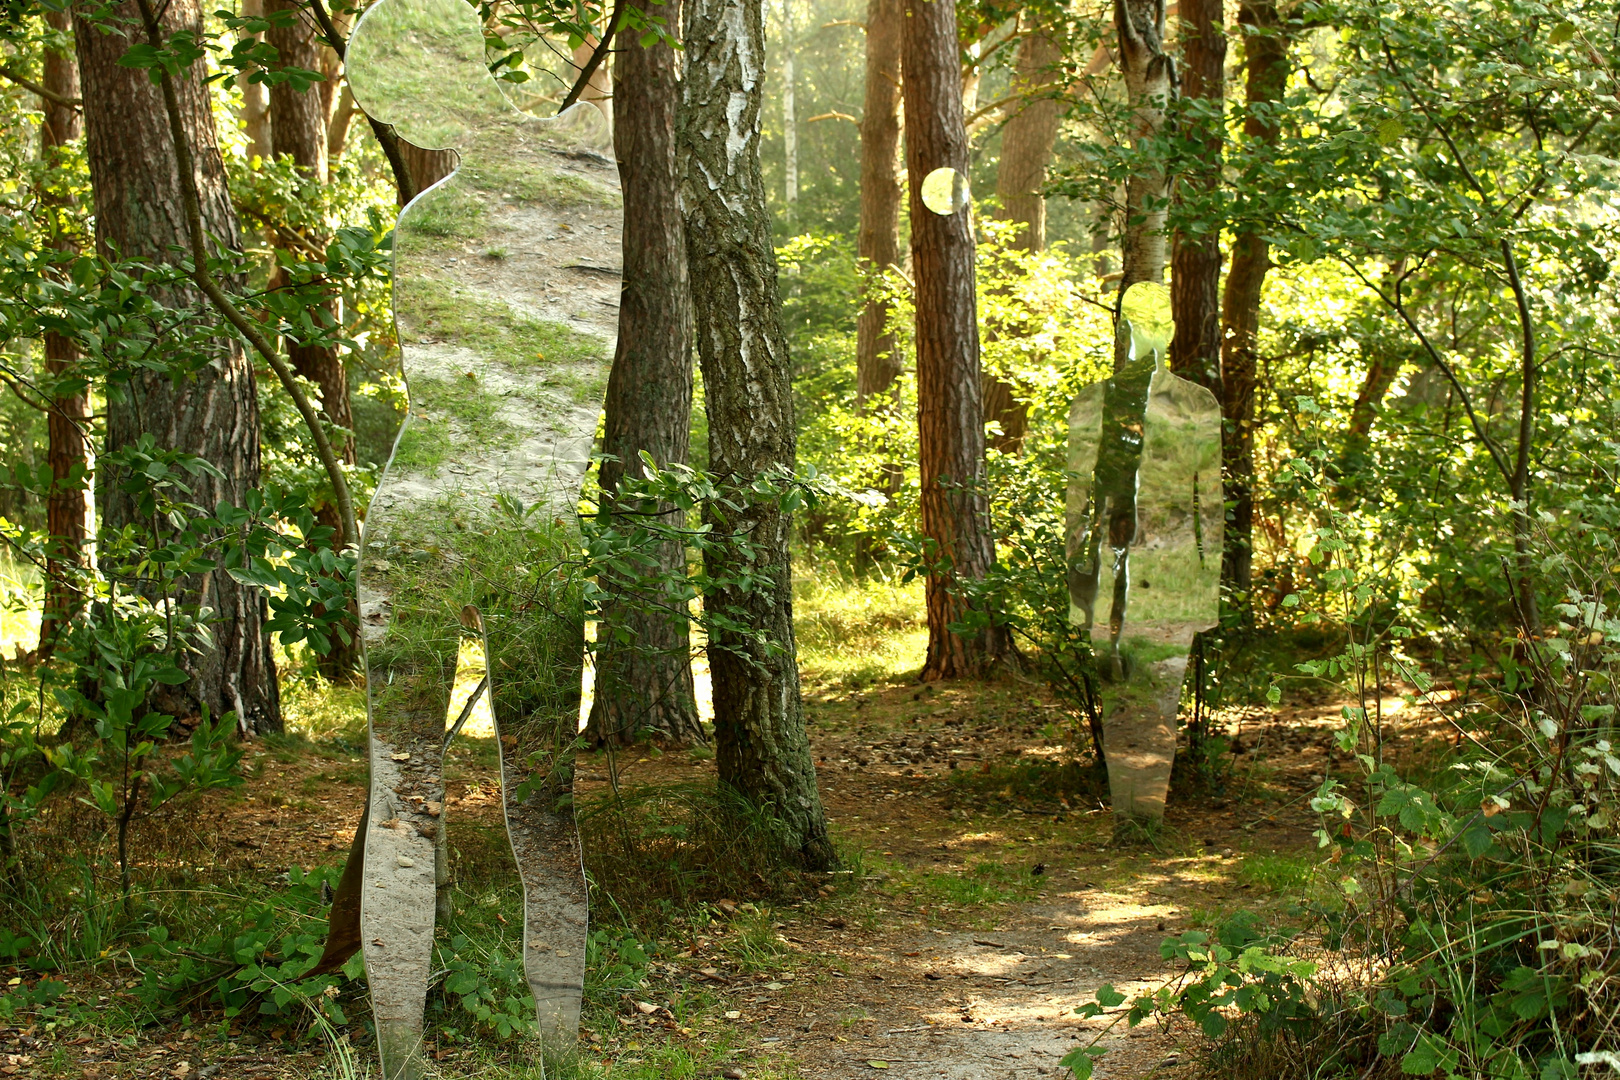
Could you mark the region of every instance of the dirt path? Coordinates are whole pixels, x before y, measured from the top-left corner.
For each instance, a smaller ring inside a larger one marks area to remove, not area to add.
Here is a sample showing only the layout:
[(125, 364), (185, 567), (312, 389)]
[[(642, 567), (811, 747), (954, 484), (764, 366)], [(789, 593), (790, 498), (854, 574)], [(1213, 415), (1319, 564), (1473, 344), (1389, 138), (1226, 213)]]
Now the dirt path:
[[(1111, 818), (1081, 770), (1065, 770), (1059, 711), (1023, 684), (919, 686), (896, 682), (860, 689), (807, 687), (810, 733), (833, 831), (851, 861), (816, 898), (769, 908), (725, 901), (666, 937), (639, 990), (587, 1019), (583, 1048), (602, 1076), (655, 1077), (670, 1053), (687, 1053), (696, 1077), (817, 1080), (879, 1073), (909, 1080), (969, 1080), (1066, 1074), (1059, 1059), (1115, 1017), (1083, 1022), (1072, 1011), (1106, 983), (1129, 995), (1155, 987), (1174, 971), (1158, 952), (1163, 938), (1191, 929), (1212, 929), (1240, 910), (1267, 917), (1300, 895), (1314, 857), (1306, 798), (1332, 760), (1333, 703), (1245, 717), (1224, 791), (1174, 798), (1158, 847), (1115, 845)], [(313, 744), (271, 741), (249, 750), (245, 790), (209, 800), (185, 830), (184, 859), (213, 873), (279, 880), (289, 866), (330, 865), (347, 850), (365, 781), (364, 758), (352, 740)], [(323, 1050), (287, 1031), (233, 1025), (229, 1035), (198, 1043), (196, 1030), (149, 1030), (132, 1046), (125, 1032), (78, 1033), (49, 1052), (32, 1031), (0, 1032), (0, 1073), (53, 1059), (63, 1065), (38, 1075), (98, 1077), (201, 1076), (202, 1061), (245, 1075), (317, 1077)], [(506, 862), (490, 740), (473, 738), (453, 749), (446, 770), (451, 844), (484, 845), (483, 857)], [(1198, 1046), (1196, 1031), (1117, 1024), (1107, 1033), (1097, 1075), (1107, 1080), (1190, 1075)], [(714, 781), (712, 757), (673, 752), (621, 755), (613, 762), (628, 787)], [(437, 1056), (445, 1076), (520, 1076), (528, 1052), (515, 1043), (485, 1049), (452, 1040)], [(609, 761), (600, 755), (582, 759), (577, 786), (583, 804), (606, 794)], [(169, 847), (156, 820), (139, 842), (149, 852)], [(356, 1025), (350, 1035), (365, 1057), (366, 1033)], [(112, 982), (84, 992), (121, 993)]]

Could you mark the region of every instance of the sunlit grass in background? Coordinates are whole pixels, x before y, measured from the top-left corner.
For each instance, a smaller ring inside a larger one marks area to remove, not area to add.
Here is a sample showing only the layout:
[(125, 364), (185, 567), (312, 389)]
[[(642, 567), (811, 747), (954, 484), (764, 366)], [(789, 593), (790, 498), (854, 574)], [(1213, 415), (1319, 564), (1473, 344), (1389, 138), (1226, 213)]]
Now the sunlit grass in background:
[(830, 570), (800, 565), (794, 581), (795, 630), (800, 662), (807, 676), (823, 682), (853, 686), (909, 679), (923, 666), (927, 645), (926, 612), (921, 579), (902, 585), (896, 580), (851, 581)]
[(34, 648), (38, 641), (42, 596), (38, 570), (29, 564), (16, 562), (8, 552), (0, 552), (0, 653), (8, 657), (15, 655), (19, 646), (25, 652)]

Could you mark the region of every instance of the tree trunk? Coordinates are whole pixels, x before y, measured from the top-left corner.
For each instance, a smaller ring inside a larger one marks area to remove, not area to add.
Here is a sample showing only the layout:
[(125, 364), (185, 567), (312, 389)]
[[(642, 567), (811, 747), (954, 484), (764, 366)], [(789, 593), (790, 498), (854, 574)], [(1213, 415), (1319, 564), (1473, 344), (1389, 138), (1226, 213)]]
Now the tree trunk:
[[(1218, 400), (1222, 395), (1220, 364), (1221, 342), (1220, 283), (1220, 220), (1199, 220), (1197, 229), (1184, 226), (1174, 234), (1172, 250), (1171, 298), (1175, 329), (1167, 357), (1170, 370), (1213, 391)], [(1196, 162), (1179, 178), (1177, 198), (1184, 211), (1197, 209), (1218, 191), (1221, 179), (1222, 119), (1226, 46), (1222, 0), (1179, 0), (1184, 67), (1182, 98), (1207, 103), (1206, 109), (1184, 114), (1190, 130), (1184, 133), (1202, 146)]]
[(1119, 295), (1138, 281), (1161, 282), (1166, 256), (1165, 222), (1166, 218), (1167, 175), (1155, 149), (1149, 146), (1161, 130), (1169, 102), (1177, 91), (1177, 75), (1173, 59), (1163, 52), (1166, 11), (1165, 0), (1114, 0), (1115, 23), (1119, 41), (1119, 61), (1132, 111), (1132, 135), (1142, 158), (1126, 181), (1126, 219), (1122, 240), (1123, 270)]
[[(270, 103), (272, 122), (271, 144), (274, 157), (290, 156), (299, 169), (317, 183), (325, 183), (327, 176), (326, 108), (318, 83), (300, 91), (292, 81), (284, 81), (270, 88)], [(314, 26), (301, 16), (304, 5), (297, 0), (262, 0), (267, 17), (288, 11), (293, 17), (288, 25), (273, 25), (266, 35), (267, 41), (277, 52), (280, 64), (310, 71), (320, 70), (321, 60), (317, 50)]]
[[(621, 47), (625, 43), (615, 35), (614, 40), (610, 42), (610, 51), (594, 71), (578, 98), (579, 101), (586, 101), (596, 106), (608, 120), (611, 129), (614, 116), (612, 105), (612, 77), (610, 69), (616, 47)], [(599, 38), (589, 37), (573, 50), (572, 59), (575, 69), (575, 76), (585, 68), (599, 43)], [(679, 24), (672, 19), (668, 24), (672, 27)], [(628, 30), (626, 39), (633, 32)]]
[(458, 159), (454, 150), (427, 150), (418, 147), (400, 138), (397, 145), (418, 195), (454, 172)]
[[(715, 501), (705, 506), (705, 519), (718, 533), (746, 535), (753, 557), (745, 566), (736, 551), (707, 553), (706, 570), (722, 582), (746, 572), (756, 581), (752, 588), (721, 584), (706, 595), (720, 780), (780, 817), (807, 867), (824, 868), (835, 862), (804, 724), (792, 618), (791, 518), (772, 501), (749, 496), (749, 486), (763, 477), (796, 468), (796, 448), (789, 351), (781, 317), (777, 270), (759, 160), (759, 123), (765, 60), (761, 0), (690, 0), (685, 31), (684, 101), (679, 127), (683, 205), (699, 351), (706, 390), (711, 468), (741, 508), (734, 510)], [(768, 636), (768, 644), (727, 629), (712, 618), (720, 613)]]
[[(249, 143), (249, 154), (268, 162), (273, 157), (269, 87), (263, 83), (250, 81), (248, 76), (252, 69), (242, 72), (239, 84), (243, 105), (241, 122)], [(265, 0), (242, 0), (241, 13), (244, 18), (261, 17), (265, 12)], [(257, 35), (251, 35), (248, 40), (256, 39)]]
[[(607, 389), (603, 453), (617, 459), (602, 461), (599, 474), (602, 514), (612, 515), (617, 485), (624, 476), (642, 477), (641, 451), (647, 451), (660, 466), (687, 462), (693, 385), (691, 362), (691, 296), (680, 207), (675, 125), (680, 89), (674, 49), (660, 41), (643, 48), (632, 34), (621, 41), (614, 65), (614, 98), (621, 105), (614, 135), (624, 201), (623, 276), (617, 349)], [(599, 625), (593, 702), (586, 735), (593, 744), (634, 742), (638, 731), (649, 730), (667, 744), (688, 745), (704, 741), (697, 714), (689, 654), (688, 619), (679, 593), (663, 589), (639, 590), (621, 578), (613, 586), (630, 594), (606, 603)], [(684, 581), (686, 551), (679, 540), (662, 544), (654, 571)], [(678, 7), (666, 4), (661, 14), (678, 26)], [(637, 514), (673, 508), (635, 505)], [(628, 0), (645, 12), (650, 0)]]
[(937, 547), (934, 557), (944, 564), (926, 578), (929, 645), (922, 677), (927, 680), (978, 675), (1008, 652), (1007, 633), (998, 627), (961, 636), (948, 628), (968, 613), (958, 582), (983, 576), (995, 560), (985, 485), (985, 450), (972, 231), (969, 206), (944, 216), (927, 209), (922, 200), (922, 182), (931, 171), (946, 166), (967, 177), (970, 157), (959, 85), (958, 41), (954, 0), (908, 0), (903, 33), (904, 94), (908, 133), (906, 142), (915, 302), (915, 323), (922, 531)]
[[(87, 429), (91, 418), (87, 387), (76, 382), (74, 367), (79, 357), (73, 342), (58, 333), (46, 332), (43, 345), (47, 382), (51, 400), (47, 417), (48, 461), (53, 479), (47, 501), (47, 558), (45, 591), (37, 659), (48, 660), (63, 629), (82, 607), (80, 572), (88, 566), (88, 538), (90, 465)], [(41, 153), (50, 178), (56, 176), (58, 149), (82, 137), (82, 126), (78, 109), (42, 98)], [(80, 97), (77, 62), (72, 53), (46, 49), (43, 64), (43, 87), (66, 98)], [(53, 30), (67, 33), (72, 23), (69, 13), (47, 11), (44, 18)], [(48, 183), (41, 200), (54, 211), (66, 208), (67, 200)], [(53, 228), (52, 246), (61, 251), (75, 250), (73, 242)]]
[[(75, 38), (83, 88), (88, 163), (96, 204), (97, 244), (104, 255), (163, 263), (188, 246), (188, 235), (167, 116), (160, 92), (143, 70), (118, 65), (133, 41), (128, 28), (140, 25), (137, 7), (128, 1), (110, 8), (111, 20), (92, 25), (87, 7), (78, 9)], [(205, 506), (242, 505), (248, 491), (258, 485), (260, 432), (254, 372), (237, 342), (221, 333), (210, 346), (211, 360), (177, 384), (166, 372), (139, 371), (108, 389), (107, 445), (116, 451), (151, 433), (159, 446), (193, 453), (220, 470), (221, 478), (201, 474), (191, 480), (190, 501)], [(281, 730), (278, 690), (265, 622), (268, 604), (255, 588), (238, 583), (221, 569), (177, 581), (172, 592), (179, 603), (211, 609), (214, 646), (198, 654), (181, 653), (176, 657), (191, 679), (156, 696), (151, 706), (182, 719), (196, 717), (205, 704), (214, 717), (233, 710), (244, 733)], [(212, 240), (236, 248), (239, 237), (201, 66), (183, 70), (175, 81), (185, 132), (195, 156), (203, 225)], [(139, 519), (130, 498), (101, 470), (98, 498), (106, 527), (151, 529), (153, 522)], [(164, 33), (203, 32), (197, 0), (172, 0), (164, 10)], [(164, 298), (174, 306), (200, 308), (206, 304), (192, 289), (176, 286)]]
[[(1009, 116), (1003, 129), (1000, 160), (997, 173), (997, 192), (1001, 205), (1001, 218), (1024, 226), (1012, 244), (1014, 250), (1042, 252), (1046, 243), (1046, 213), (1043, 189), (1059, 126), (1061, 107), (1050, 86), (1062, 54), (1058, 43), (1043, 27), (1030, 27), (1020, 44), (1012, 90), (1022, 96), (1009, 107)], [(990, 437), (990, 445), (1003, 453), (1019, 454), (1028, 428), (1028, 404), (1020, 389), (992, 374), (984, 377), (984, 420), (999, 424), (1001, 434)]]
[[(291, 82), (282, 82), (271, 89), (272, 150), (276, 158), (288, 157), (312, 184), (325, 184), (328, 174), (328, 108), (319, 83), (300, 92)], [(336, 348), (287, 339), (288, 356), (295, 373), (319, 387), (322, 410), (329, 424), (351, 434), (332, 434), (333, 447), (347, 465), (355, 462), (352, 407), (344, 362)], [(318, 48), (314, 25), (300, 16), (303, 6), (298, 0), (265, 0), (267, 14), (289, 10), (295, 17), (288, 26), (275, 26), (266, 34), (281, 63), (307, 70), (321, 70), (325, 51)], [(334, 635), (330, 652), (318, 661), (320, 673), (333, 679), (353, 677), (361, 662), (357, 604), (350, 603), (350, 618), (345, 625), (350, 641)], [(320, 524), (343, 531), (334, 496), (315, 508)], [(319, 305), (326, 320), (336, 321), (335, 300), (329, 297)], [(316, 235), (304, 238), (319, 248), (329, 237)], [(275, 285), (284, 286), (286, 281), (277, 271)]]
[(1062, 59), (1059, 43), (1044, 27), (1031, 28), (1020, 44), (1012, 91), (1023, 96), (1009, 107), (1010, 115), (1003, 129), (997, 188), (1003, 219), (1024, 225), (1023, 231), (1013, 245), (1015, 249), (1041, 253), (1046, 245), (1046, 211), (1043, 190), (1059, 127), (1061, 106), (1050, 85), (1055, 76), (1054, 68)]
[[(1270, 265), (1269, 244), (1253, 224), (1239, 231), (1234, 240), (1223, 305), (1222, 398), (1224, 423), (1223, 458), (1224, 498), (1233, 507), (1225, 531), (1222, 577), (1225, 591), (1244, 612), (1250, 611), (1254, 517), (1254, 400), (1257, 378), (1257, 339), (1260, 303), (1265, 278)], [(1245, 137), (1248, 155), (1262, 154), (1277, 143), (1280, 128), (1267, 107), (1280, 102), (1287, 84), (1289, 43), (1278, 16), (1275, 0), (1242, 0), (1238, 19), (1245, 32), (1246, 100)]]
[(343, 84), (328, 125), (328, 159), (329, 167), (341, 160), (346, 147), (350, 129), (358, 108), (346, 79)]
[[(857, 245), (858, 262), (863, 275), (873, 278), (900, 262), (899, 227), (901, 193), (898, 153), (902, 126), (901, 93), (901, 35), (904, 16), (904, 0), (869, 0), (867, 16), (865, 106), (860, 128), (861, 146), (860, 217)], [(903, 369), (895, 336), (886, 330), (891, 307), (881, 299), (868, 294), (857, 319), (857, 402), (863, 405), (872, 398), (892, 394)]]

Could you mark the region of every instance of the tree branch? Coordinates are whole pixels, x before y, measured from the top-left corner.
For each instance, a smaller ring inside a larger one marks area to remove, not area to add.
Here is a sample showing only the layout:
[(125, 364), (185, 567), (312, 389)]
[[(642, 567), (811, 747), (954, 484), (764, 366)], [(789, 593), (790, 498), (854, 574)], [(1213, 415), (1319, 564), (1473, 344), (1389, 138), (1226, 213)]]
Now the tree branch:
[(1342, 262), (1393, 311), (1403, 320), (1458, 394), (1475, 434), (1490, 454), (1504, 479), (1511, 485), (1513, 481), (1513, 474), (1495, 442), (1486, 431), (1476, 412), (1470, 395), (1450, 366), (1406, 309), (1401, 294), (1399, 280), (1393, 297), (1369, 280), (1352, 260), (1341, 258)]
[(602, 36), (558, 110), (559, 114), (574, 105), (607, 54), (611, 42), (615, 34), (624, 12), (624, 0), (615, 0), (612, 13)]
[(78, 108), (82, 107), (82, 99), (69, 97), (56, 92), (19, 74), (8, 64), (0, 64), (0, 76), (26, 89), (44, 99), (63, 106)]
[[(412, 201), (418, 193), (414, 180), (399, 148), (399, 138), (390, 126), (376, 120), (361, 110), (384, 153), (394, 177), (399, 204), (403, 206)], [(337, 55), (340, 61), (346, 62), (346, 42), (321, 0), (310, 0), (311, 10), (320, 28), (321, 34), (326, 43)]]
[[(193, 280), (215, 307), (269, 364), (293, 400), (315, 442), (317, 452), (333, 487), (343, 529), (342, 546), (358, 546), (359, 536), (351, 494), (342, 469), (318, 415), (284, 358), (272, 347), (257, 324), (237, 309), (209, 272), (194, 161), (172, 75), (162, 67), (156, 68), (168, 118), (191, 247)], [(164, 44), (161, 26), (149, 0), (137, 0), (149, 46), (160, 51)]]

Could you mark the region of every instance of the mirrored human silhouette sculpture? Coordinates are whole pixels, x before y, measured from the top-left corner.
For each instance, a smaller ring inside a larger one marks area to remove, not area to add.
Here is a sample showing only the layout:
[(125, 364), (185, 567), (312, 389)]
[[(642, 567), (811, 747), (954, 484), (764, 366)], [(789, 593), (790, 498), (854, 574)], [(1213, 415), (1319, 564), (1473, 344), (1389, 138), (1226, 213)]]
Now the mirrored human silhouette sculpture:
[(564, 1044), (576, 1038), (586, 945), (587, 894), (570, 796), (584, 644), (580, 592), (562, 571), (577, 548), (577, 504), (595, 433), (616, 332), (622, 206), (607, 124), (595, 106), (579, 104), (556, 118), (537, 119), (512, 108), (488, 70), (477, 12), (461, 0), (380, 0), (357, 24), (348, 52), (348, 76), (360, 106), (420, 148), (457, 150), (459, 168), (404, 209), (394, 233), (395, 311), (410, 410), (367, 515), (359, 581), (369, 692), (371, 788), (361, 915), (363, 947), (385, 1080), (420, 1076), (423, 1012), (430, 971), (437, 887), (444, 881), (444, 755), (451, 688), (463, 642), (482, 646), (498, 738), (505, 819), (524, 893), (523, 959), (543, 1038)]
[(1169, 372), (1163, 358), (1173, 331), (1168, 290), (1156, 283), (1136, 283), (1126, 292), (1121, 306), (1123, 359), (1110, 379), (1085, 387), (1073, 401), (1070, 417), (1068, 519), (1068, 575), (1071, 620), (1090, 641), (1098, 675), (1110, 791), (1116, 815), (1129, 819), (1162, 820), (1176, 744), (1176, 720), (1189, 649), (1195, 633), (1218, 623), (1223, 511), (1220, 477), (1220, 409), (1211, 391)]

